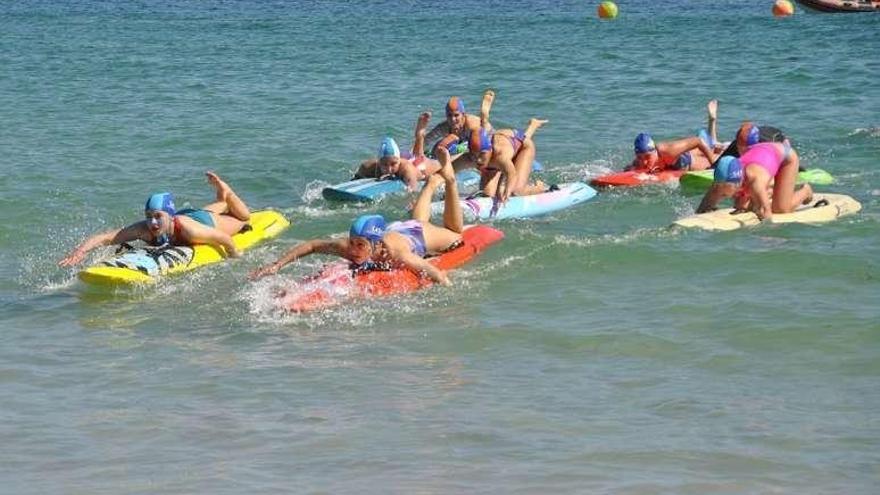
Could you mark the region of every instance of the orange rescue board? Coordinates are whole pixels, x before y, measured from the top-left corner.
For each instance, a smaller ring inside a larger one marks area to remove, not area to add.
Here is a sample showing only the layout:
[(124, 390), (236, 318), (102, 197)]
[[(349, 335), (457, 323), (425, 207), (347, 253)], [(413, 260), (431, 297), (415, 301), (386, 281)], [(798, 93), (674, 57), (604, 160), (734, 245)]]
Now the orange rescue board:
[(591, 180), (591, 185), (599, 187), (633, 187), (654, 184), (669, 182), (676, 182), (687, 170), (663, 170), (656, 172), (648, 172), (644, 170), (633, 170), (601, 176)]
[[(404, 267), (386, 271), (382, 270), (359, 272), (352, 271), (346, 261), (329, 265), (316, 275), (308, 277), (297, 284), (295, 288), (285, 291), (278, 295), (277, 304), (284, 309), (295, 312), (308, 312), (335, 306), (350, 298), (372, 298), (416, 291), (433, 285), (433, 281)], [(484, 225), (477, 225), (466, 229), (462, 235), (463, 244), (455, 249), (430, 259), (431, 263), (444, 271), (458, 268), (471, 261), (484, 250), (503, 239), (504, 235), (500, 230)]]

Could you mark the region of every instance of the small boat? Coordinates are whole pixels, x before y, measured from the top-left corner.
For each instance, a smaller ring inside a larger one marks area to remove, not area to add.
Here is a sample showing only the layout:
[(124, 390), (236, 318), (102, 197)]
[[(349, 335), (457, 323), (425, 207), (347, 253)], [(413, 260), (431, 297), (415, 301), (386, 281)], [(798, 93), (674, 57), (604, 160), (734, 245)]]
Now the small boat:
[(824, 12), (880, 12), (880, 0), (796, 0), (801, 4), (808, 8)]

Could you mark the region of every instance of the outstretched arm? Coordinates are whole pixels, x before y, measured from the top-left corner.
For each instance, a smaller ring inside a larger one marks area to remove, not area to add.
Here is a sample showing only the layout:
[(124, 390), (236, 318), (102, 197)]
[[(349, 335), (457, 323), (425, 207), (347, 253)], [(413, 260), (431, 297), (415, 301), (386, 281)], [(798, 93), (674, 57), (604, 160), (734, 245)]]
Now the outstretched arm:
[(79, 263), (84, 259), (87, 253), (98, 247), (106, 245), (119, 244), (130, 241), (147, 238), (148, 233), (145, 222), (139, 222), (123, 228), (111, 230), (94, 235), (85, 240), (64, 258), (58, 262), (58, 266), (69, 267)]
[(725, 190), (725, 186), (718, 184), (713, 184), (711, 188), (706, 192), (696, 212), (697, 214), (713, 211), (716, 209), (718, 204), (728, 195)]
[(341, 240), (330, 240), (316, 239), (304, 242), (294, 247), (287, 252), (274, 263), (264, 266), (254, 270), (249, 274), (249, 278), (253, 280), (276, 273), (284, 266), (295, 261), (300, 258), (314, 253), (333, 254), (344, 258), (345, 249), (347, 241)]
[(768, 220), (772, 215), (772, 206), (769, 191), (766, 184), (753, 178), (749, 179), (747, 175), (748, 186), (748, 190), (753, 201), (751, 207), (760, 220)]

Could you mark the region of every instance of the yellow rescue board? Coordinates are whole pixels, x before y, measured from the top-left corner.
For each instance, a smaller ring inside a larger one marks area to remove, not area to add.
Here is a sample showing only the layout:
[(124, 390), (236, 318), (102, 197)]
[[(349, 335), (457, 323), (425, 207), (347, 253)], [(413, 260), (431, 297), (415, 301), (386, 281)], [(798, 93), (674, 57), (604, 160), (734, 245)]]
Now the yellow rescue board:
[[(811, 204), (802, 206), (792, 213), (772, 215), (769, 223), (779, 224), (786, 223), (821, 223), (833, 221), (840, 217), (857, 213), (862, 208), (861, 204), (850, 196), (837, 194), (815, 194)], [(762, 223), (753, 212), (733, 213), (734, 209), (724, 209), (686, 217), (675, 221), (673, 225), (690, 228), (698, 228), (706, 230), (718, 230), (729, 231)]]
[[(79, 278), (85, 282), (98, 285), (114, 285), (147, 284), (156, 282), (163, 277), (193, 270), (202, 266), (219, 262), (226, 259), (222, 249), (210, 245), (174, 246), (163, 248), (142, 247), (121, 253), (79, 272)], [(251, 229), (232, 236), (237, 249), (242, 252), (263, 241), (275, 237), (290, 225), (283, 215), (274, 211), (264, 210), (252, 213), (249, 222)]]

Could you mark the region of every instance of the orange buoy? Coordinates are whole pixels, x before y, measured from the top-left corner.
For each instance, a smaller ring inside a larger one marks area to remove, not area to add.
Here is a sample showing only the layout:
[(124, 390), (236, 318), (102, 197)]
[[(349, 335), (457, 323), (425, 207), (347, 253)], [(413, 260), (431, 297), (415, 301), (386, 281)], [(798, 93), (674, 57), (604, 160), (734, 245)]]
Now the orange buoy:
[(794, 12), (794, 6), (790, 0), (776, 0), (772, 8), (773, 15), (777, 17), (786, 17), (792, 15)]

